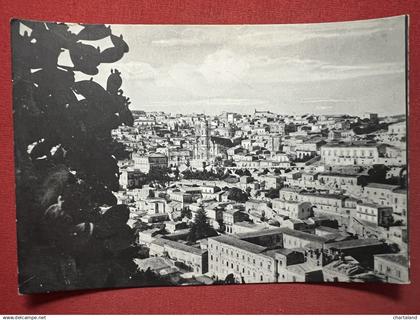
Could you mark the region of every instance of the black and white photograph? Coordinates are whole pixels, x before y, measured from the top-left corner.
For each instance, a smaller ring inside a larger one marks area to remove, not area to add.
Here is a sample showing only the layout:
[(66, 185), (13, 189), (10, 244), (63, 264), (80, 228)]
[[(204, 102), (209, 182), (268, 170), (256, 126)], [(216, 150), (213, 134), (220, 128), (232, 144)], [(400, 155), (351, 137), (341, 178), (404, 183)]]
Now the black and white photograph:
[(20, 20), (11, 20), (14, 140), (19, 293), (25, 294), (98, 288), (276, 283), (369, 282), (409, 284), (409, 275), (407, 173), (408, 67), (407, 54), (408, 16), (367, 20), (304, 24), (232, 25), (143, 25), (85, 24)]

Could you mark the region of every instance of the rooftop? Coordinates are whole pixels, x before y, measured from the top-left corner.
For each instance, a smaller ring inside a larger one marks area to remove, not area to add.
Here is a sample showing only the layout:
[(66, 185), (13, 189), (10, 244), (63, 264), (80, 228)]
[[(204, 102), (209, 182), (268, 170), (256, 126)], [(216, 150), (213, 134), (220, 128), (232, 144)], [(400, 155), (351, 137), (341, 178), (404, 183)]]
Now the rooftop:
[(257, 224), (249, 221), (241, 221), (239, 222), (235, 222), (234, 225), (245, 227), (258, 229), (262, 228), (266, 228), (265, 226), (261, 224)]
[(337, 233), (341, 232), (340, 230), (335, 228), (324, 226), (319, 226), (315, 228), (321, 231), (333, 233)]
[(397, 189), (393, 190), (394, 193), (405, 194), (407, 194), (407, 189)]
[(173, 268), (173, 265), (170, 260), (162, 257), (149, 257), (151, 258), (141, 259), (134, 259), (134, 262), (137, 266), (138, 270), (146, 270), (149, 268), (154, 271), (157, 271), (168, 268)]
[(284, 248), (280, 248), (282, 249), (278, 249), (272, 250), (277, 254), (278, 254), (286, 256), (298, 251), (290, 249)]
[(209, 238), (215, 241), (229, 245), (243, 250), (258, 254), (263, 252), (263, 251), (267, 248), (262, 246), (258, 245), (239, 239), (238, 238), (224, 235), (220, 235), (220, 236)]
[(173, 233), (164, 235), (164, 237), (170, 239), (170, 238), (174, 238), (182, 236), (186, 236), (190, 231), (190, 229), (186, 228), (188, 229), (183, 229), (177, 230), (174, 232)]
[(237, 237), (240, 239), (245, 239), (258, 237), (263, 236), (272, 235), (281, 234), (288, 228), (281, 228), (273, 227), (275, 228), (266, 229), (262, 230), (254, 231), (243, 233), (237, 234)]
[(158, 228), (153, 228), (151, 229), (147, 229), (140, 232), (142, 234), (148, 234), (152, 235), (154, 233), (159, 232), (162, 230)]
[(163, 154), (159, 153), (153, 153), (148, 156), (150, 157), (167, 157)]
[(167, 239), (159, 238), (152, 242), (152, 244), (160, 245), (162, 246), (166, 246), (179, 250), (191, 253), (197, 255), (201, 255), (205, 251), (194, 247), (178, 242)]
[(367, 188), (373, 188), (380, 189), (393, 190), (399, 188), (399, 186), (397, 185), (393, 185), (377, 183), (369, 183), (369, 184), (364, 187)]
[(354, 249), (352, 248), (367, 247), (372, 246), (383, 245), (383, 242), (380, 241), (375, 239), (355, 239), (353, 240), (348, 240), (337, 242), (326, 244), (326, 248), (333, 248), (339, 250)]
[(350, 174), (335, 172), (322, 172), (324, 173), (319, 173), (319, 176), (326, 176), (343, 177), (357, 177), (364, 176), (361, 174)]
[(325, 266), (323, 267), (328, 270), (329, 270), (350, 276), (358, 274), (363, 272), (364, 270), (359, 264), (359, 262), (352, 257), (351, 256), (347, 256), (342, 259), (336, 260), (332, 262)]
[(144, 217), (165, 217), (169, 215), (166, 213), (154, 213), (152, 214), (148, 214)]
[(266, 200), (254, 199), (250, 199), (245, 202), (250, 203), (267, 203), (265, 204), (270, 203)]
[(326, 198), (333, 199), (342, 200), (348, 197), (345, 197), (347, 196), (334, 194), (321, 193), (303, 192), (300, 193), (303, 195), (308, 196), (312, 196), (322, 198)]
[(408, 267), (408, 260), (406, 256), (402, 254), (379, 254), (374, 256), (376, 257), (374, 258), (378, 258), (395, 263), (403, 266)]
[(325, 243), (329, 240), (324, 237), (311, 234), (307, 233), (302, 231), (294, 230), (287, 228), (281, 228), (283, 229), (283, 233), (291, 236), (306, 240), (314, 242), (323, 243)]
[(311, 264), (307, 263), (303, 263), (299, 264), (296, 264), (290, 265), (286, 267), (288, 271), (298, 274), (303, 274), (314, 271), (319, 270), (321, 270), (321, 267), (317, 267)]

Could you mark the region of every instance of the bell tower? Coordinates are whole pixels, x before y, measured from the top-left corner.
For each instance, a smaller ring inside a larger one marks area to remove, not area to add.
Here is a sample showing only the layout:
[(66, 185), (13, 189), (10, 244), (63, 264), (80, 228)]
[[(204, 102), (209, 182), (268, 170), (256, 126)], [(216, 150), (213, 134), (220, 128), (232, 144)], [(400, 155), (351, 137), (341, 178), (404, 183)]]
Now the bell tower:
[(209, 125), (207, 120), (203, 120), (205, 121), (200, 121), (196, 126), (196, 151), (195, 158), (198, 159), (207, 160), (209, 159), (210, 145), (210, 134)]

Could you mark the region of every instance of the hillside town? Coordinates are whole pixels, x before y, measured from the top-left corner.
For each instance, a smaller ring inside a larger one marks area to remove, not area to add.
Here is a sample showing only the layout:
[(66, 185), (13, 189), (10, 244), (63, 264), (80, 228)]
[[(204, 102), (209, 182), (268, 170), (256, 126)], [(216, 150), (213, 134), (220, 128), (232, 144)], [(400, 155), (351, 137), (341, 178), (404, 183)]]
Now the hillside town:
[(115, 194), (119, 203), (127, 205), (130, 209), (129, 225), (135, 230), (138, 255), (134, 261), (139, 270), (149, 270), (175, 284), (183, 285), (200, 284), (295, 282), (372, 282), (409, 283), (408, 243), (406, 115), (385, 116), (374, 113), (355, 115), (282, 115), (256, 109), (252, 114), (225, 112), (217, 116), (202, 114), (172, 114), (161, 112), (133, 111), (134, 126), (121, 126), (112, 133), (114, 139), (123, 144), (128, 152), (126, 159), (118, 161), (120, 176), (120, 190)]

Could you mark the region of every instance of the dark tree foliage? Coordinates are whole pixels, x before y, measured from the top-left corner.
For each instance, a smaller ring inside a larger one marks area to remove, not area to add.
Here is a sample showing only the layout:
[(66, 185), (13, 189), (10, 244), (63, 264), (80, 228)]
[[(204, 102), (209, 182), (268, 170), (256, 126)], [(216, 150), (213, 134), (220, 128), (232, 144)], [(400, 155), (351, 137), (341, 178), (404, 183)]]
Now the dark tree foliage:
[(137, 237), (139, 233), (150, 228), (148, 224), (144, 222), (140, 219), (136, 219), (133, 225), (133, 227), (134, 233)]
[(374, 121), (373, 122), (367, 119), (366, 119), (359, 122), (361, 123), (353, 124), (351, 125), (351, 129), (353, 129), (354, 133), (358, 135), (366, 134), (370, 134), (375, 132), (379, 130), (387, 130), (388, 124), (384, 123), (378, 123)]
[(186, 218), (190, 219), (192, 218), (191, 209), (190, 211), (189, 207), (183, 207), (181, 210), (181, 218), (188, 217)]
[(240, 181), (240, 178), (236, 176), (232, 175), (230, 175), (226, 177), (222, 180), (228, 183), (236, 183)]
[(238, 202), (246, 202), (249, 198), (248, 194), (239, 188), (233, 187), (228, 192), (228, 199), (231, 200)]
[(201, 239), (210, 237), (218, 235), (217, 234), (217, 233), (210, 225), (204, 209), (200, 209), (196, 214), (194, 218), (194, 220), (191, 226), (190, 231), (187, 238), (189, 242), (196, 242), (196, 241)]
[(214, 161), (214, 165), (217, 166), (223, 166), (223, 158), (219, 156), (217, 156)]
[[(229, 274), (225, 277), (224, 284), (239, 284), (240, 282), (235, 278), (234, 274), (230, 273), (232, 274)], [(242, 283), (246, 283), (245, 282), (242, 277)]]
[(223, 219), (218, 219), (217, 221), (219, 225), (219, 227), (217, 231), (220, 232), (225, 232), (226, 228), (226, 226), (224, 222), (223, 223)]
[(172, 286), (173, 284), (168, 280), (159, 276), (151, 270), (149, 267), (146, 271), (142, 272), (136, 272), (132, 277), (131, 281), (133, 286)]
[(160, 184), (161, 185), (166, 185), (171, 180), (168, 174), (168, 169), (156, 168), (155, 168), (149, 172), (146, 176), (146, 181), (153, 184), (154, 183)]
[(223, 179), (226, 176), (224, 175), (223, 170), (219, 170), (215, 171), (217, 172), (204, 170), (200, 171), (195, 171), (187, 170), (183, 172), (182, 173), (184, 178), (187, 179), (207, 180), (211, 181)]
[(251, 195), (252, 188), (251, 187), (247, 187), (245, 191), (247, 194), (249, 198)]
[(270, 188), (266, 194), (266, 198), (267, 197), (271, 199), (277, 198), (279, 197), (279, 193), (280, 189), (278, 188)]
[(243, 176), (247, 176), (251, 177), (252, 175), (248, 169), (238, 169), (240, 170), (236, 170), (236, 174), (242, 177)]
[(225, 159), (223, 165), (226, 167), (232, 167), (236, 166), (236, 165), (233, 160), (229, 159)]
[[(113, 192), (119, 189), (119, 174), (117, 160), (126, 156), (125, 148), (111, 138), (111, 130), (122, 124), (133, 125), (133, 118), (129, 108), (130, 102), (121, 89), (122, 79), (118, 70), (111, 70), (105, 89), (94, 80), (75, 81), (75, 72), (96, 76), (100, 63), (112, 63), (120, 60), (129, 49), (122, 36), (113, 36), (111, 28), (103, 25), (82, 25), (83, 29), (77, 34), (71, 32), (66, 24), (14, 20), (11, 24), (13, 55), (13, 95), (15, 136), (16, 198), (18, 229), (19, 267), (20, 292), (36, 292), (112, 286), (130, 286), (132, 277), (136, 270), (132, 257), (133, 231), (126, 223), (129, 216), (129, 208), (118, 204)], [(113, 46), (104, 50), (82, 42), (84, 40), (97, 41), (109, 37)], [(68, 51), (73, 67), (58, 65), (59, 54)], [(28, 27), (31, 31), (20, 34), (20, 26)], [(100, 206), (111, 206), (105, 213), (101, 214)]]
[(382, 164), (374, 164), (371, 169), (368, 170), (368, 182), (373, 183), (371, 182), (378, 183), (387, 183), (387, 179), (386, 177), (387, 173), (390, 169), (390, 168)]

